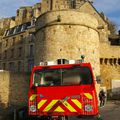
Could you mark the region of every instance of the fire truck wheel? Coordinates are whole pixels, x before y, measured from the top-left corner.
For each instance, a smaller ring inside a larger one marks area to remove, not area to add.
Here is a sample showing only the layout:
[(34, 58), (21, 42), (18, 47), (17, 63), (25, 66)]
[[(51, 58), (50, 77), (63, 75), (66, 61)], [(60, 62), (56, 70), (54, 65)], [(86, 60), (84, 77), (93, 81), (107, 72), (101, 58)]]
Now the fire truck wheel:
[(68, 120), (68, 116), (60, 116), (58, 120)]

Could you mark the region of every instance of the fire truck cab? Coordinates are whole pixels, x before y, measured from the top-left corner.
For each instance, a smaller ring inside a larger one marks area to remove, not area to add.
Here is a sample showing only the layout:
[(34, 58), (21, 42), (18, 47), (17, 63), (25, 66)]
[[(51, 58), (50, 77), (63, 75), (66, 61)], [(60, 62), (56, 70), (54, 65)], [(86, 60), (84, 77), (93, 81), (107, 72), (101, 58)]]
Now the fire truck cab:
[(48, 64), (43, 64), (43, 63), (39, 66), (37, 66), (33, 67), (33, 68), (30, 80), (30, 85), (28, 99), (29, 97), (28, 104), (28, 111), (30, 116), (34, 116), (41, 120), (68, 120), (70, 115), (71, 116), (76, 116), (85, 117), (85, 116), (89, 117), (93, 117), (98, 115), (98, 104), (95, 86), (95, 81), (90, 63), (82, 63), (81, 61), (69, 60), (71, 61), (67, 61), (67, 63), (63, 64), (56, 64), (56, 62), (48, 62)]

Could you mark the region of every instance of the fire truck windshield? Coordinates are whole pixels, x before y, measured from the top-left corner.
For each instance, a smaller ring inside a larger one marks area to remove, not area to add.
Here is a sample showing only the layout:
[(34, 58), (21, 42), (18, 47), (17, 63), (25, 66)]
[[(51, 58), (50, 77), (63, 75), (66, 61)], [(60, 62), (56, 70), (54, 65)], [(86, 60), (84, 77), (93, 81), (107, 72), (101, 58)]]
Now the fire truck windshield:
[(33, 81), (33, 85), (36, 86), (52, 86), (67, 85), (81, 85), (92, 84), (93, 78), (92, 80), (92, 75), (90, 69), (87, 67), (73, 67), (75, 68), (71, 68), (57, 69), (48, 69), (50, 68), (40, 69), (35, 71), (33, 77), (34, 75)]

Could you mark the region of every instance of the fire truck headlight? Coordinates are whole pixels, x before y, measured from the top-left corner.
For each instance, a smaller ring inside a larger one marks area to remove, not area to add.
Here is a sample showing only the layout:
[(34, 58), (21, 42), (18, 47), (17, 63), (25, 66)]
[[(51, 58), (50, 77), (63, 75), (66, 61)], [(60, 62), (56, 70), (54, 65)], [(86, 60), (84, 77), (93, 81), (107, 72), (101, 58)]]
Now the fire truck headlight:
[(32, 112), (36, 112), (36, 106), (35, 105), (31, 105), (30, 108), (31, 113)]
[(86, 106), (85, 104), (85, 111), (90, 112), (94, 109), (93, 108), (91, 105), (87, 104)]

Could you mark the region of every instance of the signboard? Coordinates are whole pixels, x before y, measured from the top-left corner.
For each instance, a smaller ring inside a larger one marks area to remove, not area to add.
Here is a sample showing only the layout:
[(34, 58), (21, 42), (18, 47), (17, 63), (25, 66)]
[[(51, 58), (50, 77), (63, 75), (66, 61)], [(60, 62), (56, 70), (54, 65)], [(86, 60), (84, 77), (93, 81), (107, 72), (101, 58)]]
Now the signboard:
[(117, 93), (120, 92), (120, 80), (112, 80), (112, 91), (113, 93)]

